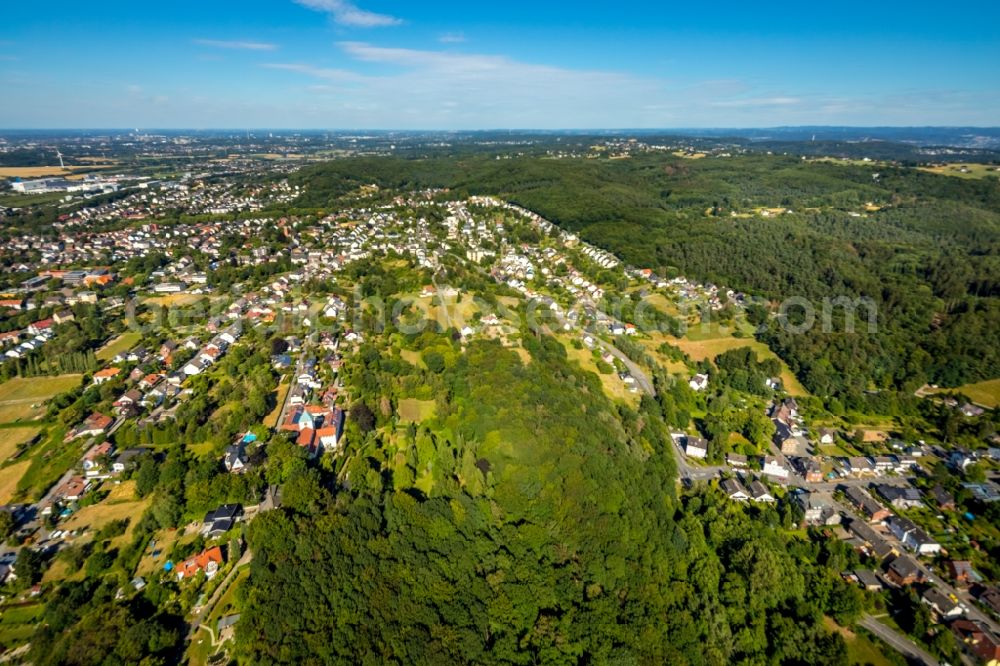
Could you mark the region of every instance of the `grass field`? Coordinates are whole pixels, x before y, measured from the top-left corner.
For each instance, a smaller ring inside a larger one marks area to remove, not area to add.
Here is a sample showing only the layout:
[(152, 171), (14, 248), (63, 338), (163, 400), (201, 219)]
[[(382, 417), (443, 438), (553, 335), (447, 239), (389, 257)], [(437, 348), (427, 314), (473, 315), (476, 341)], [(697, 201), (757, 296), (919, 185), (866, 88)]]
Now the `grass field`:
[[(687, 335), (680, 339), (667, 339), (670, 343), (678, 347), (696, 361), (711, 359), (729, 350), (746, 347), (750, 347), (761, 360), (768, 358), (779, 358), (772, 350), (761, 342), (751, 337), (736, 337), (732, 335), (734, 328), (713, 323), (707, 326), (699, 324), (690, 327)], [(780, 377), (785, 390), (792, 396), (805, 396), (809, 393), (782, 360)]]
[(53, 396), (76, 387), (83, 375), (71, 374), (51, 377), (13, 378), (0, 385), (0, 423), (9, 423), (36, 419), (45, 412), (43, 403)]
[(399, 356), (409, 363), (419, 368), (425, 368), (420, 352), (414, 350), (402, 349)]
[(175, 293), (158, 296), (148, 297), (142, 300), (147, 305), (182, 307), (194, 304), (204, 298), (204, 295), (181, 293)]
[(35, 178), (49, 176), (65, 175), (71, 173), (70, 169), (57, 166), (33, 166), (29, 167), (0, 167), (0, 177), (17, 178)]
[(109, 360), (118, 354), (127, 351), (137, 344), (142, 338), (141, 334), (134, 332), (126, 332), (109, 342), (96, 353), (96, 358), (100, 360)]
[(0, 468), (0, 504), (8, 504), (14, 497), (20, 482), (26, 472), (31, 465), (31, 460), (24, 460), (17, 463)]
[(977, 179), (989, 176), (1000, 177), (1000, 168), (996, 165), (992, 165), (965, 163), (925, 167), (919, 167), (919, 170), (942, 175), (946, 175), (970, 179)]
[(871, 639), (867, 635), (855, 632), (840, 626), (829, 617), (824, 617), (824, 624), (827, 629), (841, 634), (847, 645), (848, 656), (850, 665), (893, 666), (895, 662), (885, 657), (885, 652), (888, 648), (882, 644)]
[(398, 410), (401, 423), (419, 423), (433, 417), (436, 411), (436, 402), (431, 400), (403, 399), (399, 401)]
[(40, 432), (40, 428), (32, 427), (17, 427), (13, 428), (0, 428), (0, 463), (4, 462), (16, 453), (20, 446), (31, 440)]
[(0, 650), (5, 650), (15, 646), (24, 644), (29, 640), (36, 629), (36, 625), (44, 610), (44, 604), (38, 603), (20, 606), (5, 606), (0, 609)]
[(118, 540), (127, 541), (133, 529), (150, 503), (152, 498), (147, 498), (143, 500), (123, 501), (111, 501), (107, 499), (99, 503), (82, 508), (65, 521), (60, 527), (68, 530), (87, 529), (98, 530), (112, 521), (120, 520), (128, 518), (130, 522), (124, 538), (118, 536)]
[(1000, 378), (975, 383), (962, 386), (955, 389), (941, 389), (930, 392), (948, 391), (953, 390), (961, 393), (965, 395), (971, 400), (976, 403), (986, 407), (993, 408), (1000, 406)]
[(283, 383), (278, 386), (274, 392), (275, 398), (275, 408), (265, 417), (264, 422), (266, 426), (274, 428), (278, 426), (278, 421), (281, 415), (281, 409), (291, 385), (287, 383)]

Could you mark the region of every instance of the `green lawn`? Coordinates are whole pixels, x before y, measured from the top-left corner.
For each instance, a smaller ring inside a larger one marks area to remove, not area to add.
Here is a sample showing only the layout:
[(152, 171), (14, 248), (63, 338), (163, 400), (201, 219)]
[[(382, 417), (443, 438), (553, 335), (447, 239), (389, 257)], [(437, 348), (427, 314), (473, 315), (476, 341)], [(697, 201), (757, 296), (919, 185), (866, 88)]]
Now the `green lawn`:
[(44, 414), (44, 402), (56, 395), (79, 386), (82, 375), (78, 374), (25, 378), (14, 378), (0, 384), (0, 423), (11, 423), (36, 419)]
[(401, 423), (419, 423), (433, 417), (436, 410), (436, 402), (433, 400), (420, 400), (419, 399), (403, 399), (399, 401), (398, 410)]
[(100, 360), (109, 360), (118, 354), (130, 349), (138, 343), (142, 338), (141, 334), (134, 332), (126, 332), (111, 341), (99, 350), (96, 354), (96, 358)]

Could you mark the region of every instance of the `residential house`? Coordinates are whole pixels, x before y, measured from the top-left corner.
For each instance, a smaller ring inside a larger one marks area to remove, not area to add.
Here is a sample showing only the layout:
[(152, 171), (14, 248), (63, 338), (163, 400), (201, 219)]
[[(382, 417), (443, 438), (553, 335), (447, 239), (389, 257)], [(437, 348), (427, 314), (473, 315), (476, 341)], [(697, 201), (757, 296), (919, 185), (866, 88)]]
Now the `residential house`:
[(875, 491), (889, 503), (892, 507), (902, 510), (913, 508), (918, 508), (923, 506), (922, 496), (919, 490), (910, 486), (903, 487), (885, 484), (876, 484)]
[(113, 379), (120, 374), (121, 369), (116, 367), (108, 367), (95, 372), (93, 376), (93, 383), (97, 386)]
[(750, 499), (750, 496), (739, 480), (732, 478), (728, 478), (721, 481), (721, 489), (726, 493), (727, 497), (732, 500), (744, 502)]
[(849, 474), (858, 477), (875, 476), (877, 473), (873, 462), (865, 457), (855, 456), (847, 458), (844, 462), (845, 466)]
[(987, 666), (997, 666), (1000, 662), (1000, 636), (993, 632), (986, 623), (976, 620), (972, 620), (961, 618), (952, 622), (949, 627), (966, 650), (973, 654)]
[(108, 440), (93, 446), (84, 454), (82, 461), (82, 466), (87, 476), (95, 476), (100, 474), (105, 468), (105, 461), (109, 459), (115, 452), (115, 446)]
[(688, 436), (685, 442), (685, 453), (688, 457), (700, 459), (703, 459), (707, 457), (708, 449), (708, 442), (704, 438)]
[(970, 561), (962, 560), (950, 560), (948, 563), (948, 570), (951, 577), (957, 587), (962, 588), (967, 588), (970, 584), (982, 582), (982, 577), (973, 567)]
[(223, 460), (226, 470), (231, 473), (241, 473), (247, 469), (248, 459), (242, 439), (237, 443), (227, 446)]
[(748, 465), (748, 459), (746, 455), (740, 454), (730, 453), (726, 455), (726, 462), (729, 466), (740, 469), (745, 469)]
[(176, 567), (178, 577), (179, 581), (193, 576), (203, 570), (207, 579), (214, 577), (225, 560), (221, 549), (218, 545), (204, 551), (184, 561)]
[(781, 481), (785, 481), (789, 478), (790, 472), (782, 463), (780, 459), (774, 456), (766, 456), (763, 460), (762, 470), (764, 475)]
[(850, 486), (845, 490), (845, 494), (849, 500), (865, 517), (870, 522), (880, 522), (892, 515), (890, 510), (878, 503), (868, 492), (861, 488), (854, 486)]
[(940, 510), (955, 510), (956, 506), (955, 501), (952, 495), (939, 485), (938, 485), (930, 490), (930, 495), (937, 504)]
[(749, 486), (749, 493), (752, 500), (759, 503), (773, 503), (777, 500), (770, 493), (766, 486), (760, 480), (753, 480)]
[(242, 519), (243, 513), (243, 507), (239, 504), (225, 504), (212, 511), (208, 512), (203, 520), (201, 532), (204, 536), (211, 538), (219, 536), (232, 529), (234, 525)]
[(76, 501), (86, 493), (90, 486), (90, 480), (80, 476), (73, 476), (56, 489), (53, 498), (57, 501)]
[(126, 449), (117, 455), (112, 465), (112, 472), (119, 474), (135, 467), (138, 463), (141, 457), (149, 452), (149, 449), (137, 447)]
[(959, 604), (955, 602), (940, 590), (936, 587), (931, 587), (925, 591), (921, 597), (921, 601), (932, 609), (939, 619), (947, 619), (961, 616), (963, 611)]
[(889, 564), (886, 570), (886, 578), (891, 582), (899, 586), (908, 586), (923, 581), (924, 576), (916, 561), (912, 558), (906, 555), (900, 555), (892, 560)]
[(823, 481), (823, 477), (820, 465), (815, 458), (809, 457), (798, 457), (791, 460), (792, 464), (795, 468), (803, 477), (807, 483), (819, 483)]
[(881, 591), (884, 587), (876, 572), (872, 570), (862, 569), (858, 569), (853, 572), (855, 578), (861, 587), (866, 590), (876, 592)]
[(689, 380), (689, 386), (692, 390), (699, 391), (705, 390), (708, 386), (709, 377), (704, 374), (697, 374)]
[(67, 441), (81, 437), (104, 435), (115, 421), (111, 417), (95, 412), (94, 412), (79, 425), (70, 431), (66, 438)]
[(928, 534), (909, 519), (904, 517), (893, 515), (888, 518), (886, 523), (893, 535), (897, 537), (904, 546), (920, 555), (934, 554), (941, 551), (941, 545), (933, 540)]
[(880, 561), (891, 555), (897, 554), (896, 548), (874, 530), (869, 524), (862, 520), (858, 519), (853, 519), (848, 522), (848, 530), (860, 541), (863, 546), (863, 550), (869, 551)]
[(837, 510), (831, 494), (827, 492), (814, 491), (814, 492), (803, 491), (796, 495), (796, 501), (802, 507), (804, 514), (804, 522), (808, 525), (835, 525), (841, 523), (841, 515)]

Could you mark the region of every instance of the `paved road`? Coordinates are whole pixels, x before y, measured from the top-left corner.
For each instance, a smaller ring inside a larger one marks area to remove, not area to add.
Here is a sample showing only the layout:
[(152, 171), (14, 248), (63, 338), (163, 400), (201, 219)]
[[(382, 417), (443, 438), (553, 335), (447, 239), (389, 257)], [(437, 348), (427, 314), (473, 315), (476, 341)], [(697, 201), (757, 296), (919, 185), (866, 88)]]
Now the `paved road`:
[(858, 623), (863, 627), (880, 638), (887, 644), (908, 659), (916, 660), (928, 666), (939, 666), (939, 662), (910, 639), (879, 622), (872, 615), (867, 615)]

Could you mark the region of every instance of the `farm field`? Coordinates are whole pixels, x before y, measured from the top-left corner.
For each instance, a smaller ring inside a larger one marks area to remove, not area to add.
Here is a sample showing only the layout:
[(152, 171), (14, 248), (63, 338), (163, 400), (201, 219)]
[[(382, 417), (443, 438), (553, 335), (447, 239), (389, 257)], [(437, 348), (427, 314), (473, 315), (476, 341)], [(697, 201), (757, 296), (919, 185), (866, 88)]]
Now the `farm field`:
[(54, 396), (71, 389), (78, 385), (82, 375), (75, 374), (50, 377), (15, 378), (0, 384), (0, 423), (11, 423), (36, 419), (44, 414), (44, 402)]
[(56, 165), (54, 166), (5, 167), (0, 167), (0, 177), (15, 178), (34, 178), (39, 177), (63, 175), (71, 173), (70, 168), (64, 168)]
[(20, 446), (31, 440), (41, 431), (38, 427), (27, 427), (0, 428), (0, 464), (13, 456), (17, 451)]
[(96, 353), (96, 358), (100, 360), (109, 360), (118, 354), (130, 349), (141, 340), (141, 334), (134, 332), (126, 332), (111, 340)]
[(149, 305), (170, 306), (182, 307), (196, 303), (202, 299), (204, 295), (184, 293), (176, 293), (159, 296), (146, 297), (143, 302)]

